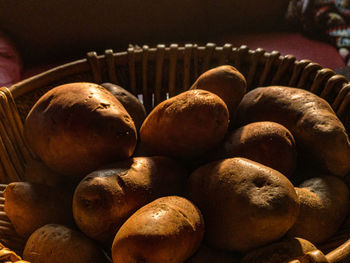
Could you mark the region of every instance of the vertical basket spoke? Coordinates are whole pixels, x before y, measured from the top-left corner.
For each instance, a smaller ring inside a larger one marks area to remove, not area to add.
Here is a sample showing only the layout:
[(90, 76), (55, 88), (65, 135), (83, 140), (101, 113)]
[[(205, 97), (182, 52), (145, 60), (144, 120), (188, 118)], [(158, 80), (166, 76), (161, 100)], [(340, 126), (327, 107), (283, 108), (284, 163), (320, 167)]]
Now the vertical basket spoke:
[(94, 82), (100, 84), (102, 81), (101, 69), (100, 65), (96, 52), (92, 51), (87, 53), (87, 59), (91, 68), (92, 73)]
[(109, 80), (112, 83), (118, 85), (118, 82), (116, 74), (116, 69), (115, 62), (114, 53), (112, 49), (109, 49), (105, 50), (105, 57), (107, 68), (107, 69)]
[(189, 89), (191, 84), (190, 81), (191, 65), (191, 61), (193, 46), (192, 44), (186, 44), (184, 50), (184, 55), (183, 64), (184, 69), (183, 78), (183, 86), (181, 91), (185, 91)]
[(176, 66), (177, 62), (178, 46), (177, 44), (173, 44), (170, 46), (169, 61), (169, 73), (168, 86), (169, 96), (171, 97), (175, 95), (176, 95)]

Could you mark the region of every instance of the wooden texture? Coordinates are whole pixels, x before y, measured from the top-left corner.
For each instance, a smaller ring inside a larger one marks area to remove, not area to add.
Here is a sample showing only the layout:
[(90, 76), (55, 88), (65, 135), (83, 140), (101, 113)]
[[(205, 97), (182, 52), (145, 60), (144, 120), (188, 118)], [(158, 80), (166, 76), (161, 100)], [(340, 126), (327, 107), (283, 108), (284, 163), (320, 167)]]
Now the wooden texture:
[[(269, 53), (262, 49), (250, 50), (247, 46), (233, 47), (230, 43), (220, 47), (213, 43), (209, 43), (205, 46), (198, 46), (194, 44), (188, 44), (181, 46), (174, 44), (168, 47), (159, 44), (156, 48), (131, 46), (124, 52), (115, 53), (110, 49), (106, 50), (104, 54), (98, 55), (94, 52), (89, 52), (86, 58), (60, 66), (15, 84), (8, 89), (0, 88), (0, 184), (0, 238), (0, 242), (14, 251), (20, 251), (23, 246), (23, 241), (16, 236), (3, 209), (3, 202), (2, 193), (8, 182), (25, 180), (24, 175), (26, 163), (35, 156), (28, 148), (23, 138), (23, 121), (32, 106), (40, 96), (57, 85), (77, 81), (85, 81), (98, 83), (111, 82), (120, 85), (141, 98), (148, 113), (159, 103), (165, 99), (188, 89), (199, 75), (205, 71), (218, 65), (227, 64), (234, 66), (246, 76), (249, 91), (259, 86), (276, 85), (286, 85), (309, 90), (327, 100), (350, 133), (350, 83), (342, 76), (338, 75), (332, 70), (323, 68), (319, 65), (308, 60), (297, 61), (293, 55), (282, 56), (276, 51)], [(309, 255), (309, 261), (318, 263), (327, 262), (350, 262), (350, 232), (343, 229), (328, 242), (322, 245), (328, 253), (325, 257), (316, 251)]]

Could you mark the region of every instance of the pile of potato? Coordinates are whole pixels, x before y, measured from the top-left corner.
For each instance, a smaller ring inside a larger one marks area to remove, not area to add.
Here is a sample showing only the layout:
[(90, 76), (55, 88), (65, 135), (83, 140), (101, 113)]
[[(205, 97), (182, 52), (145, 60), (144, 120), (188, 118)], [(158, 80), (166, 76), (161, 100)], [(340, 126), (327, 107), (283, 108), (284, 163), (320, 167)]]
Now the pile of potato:
[(142, 104), (130, 93), (114, 84), (72, 83), (59, 86), (44, 94), (32, 108), (25, 121), (24, 130), (26, 140), (39, 159), (27, 164), (26, 182), (9, 183), (5, 191), (5, 210), (17, 233), (27, 240), (23, 255), (24, 259), (34, 263), (54, 262), (111, 262), (118, 263), (145, 262), (156, 263), (243, 262), (277, 263), (295, 260), (306, 263), (316, 253), (318, 257), (325, 257), (315, 246), (331, 237), (338, 229), (349, 212), (349, 189), (342, 179), (350, 173), (350, 143), (346, 130), (326, 101), (307, 91), (295, 88), (276, 86), (257, 88), (248, 92), (244, 76), (232, 66), (225, 65), (210, 70), (201, 75), (189, 90), (160, 103), (147, 116)]

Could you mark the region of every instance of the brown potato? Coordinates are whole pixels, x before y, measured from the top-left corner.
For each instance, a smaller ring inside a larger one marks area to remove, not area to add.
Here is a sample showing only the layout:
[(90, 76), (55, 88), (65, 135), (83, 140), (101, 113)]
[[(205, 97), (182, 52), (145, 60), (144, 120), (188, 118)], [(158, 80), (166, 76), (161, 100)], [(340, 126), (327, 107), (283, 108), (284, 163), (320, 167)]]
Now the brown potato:
[(33, 150), (47, 166), (58, 173), (74, 176), (80, 179), (88, 173), (102, 165), (118, 160), (127, 158), (131, 156), (136, 146), (137, 134), (135, 126), (130, 116), (118, 100), (104, 88), (96, 84), (90, 83), (71, 83), (56, 87), (45, 94), (38, 100), (29, 113), (25, 121), (24, 129), (26, 139)]
[(51, 223), (57, 223), (61, 224), (74, 225), (74, 222), (72, 214), (72, 200), (73, 192), (66, 189), (47, 186), (47, 185), (24, 182), (13, 182), (7, 186), (4, 192), (5, 201), (4, 210), (12, 223), (18, 235), (24, 238), (28, 238), (35, 230), (44, 225)]
[(200, 75), (190, 89), (197, 89), (206, 90), (211, 92), (219, 96), (226, 104), (228, 108), (230, 116), (230, 120), (232, 121), (235, 115), (236, 110), (241, 100), (246, 92), (247, 86), (246, 79), (237, 69), (232, 66), (228, 65), (223, 65), (209, 70)]
[(273, 121), (281, 124), (291, 131), (296, 141), (299, 159), (305, 161), (305, 163), (314, 163), (314, 166), (319, 166), (333, 175), (344, 176), (350, 171), (350, 142), (346, 131), (343, 125), (327, 102), (309, 91), (295, 88), (278, 86), (272, 86), (268, 87), (257, 88), (247, 93), (242, 100), (237, 110), (237, 118), (240, 125), (258, 121)]
[(184, 159), (195, 157), (212, 148), (223, 139), (228, 127), (228, 121), (229, 115), (227, 107), (223, 101), (216, 95), (210, 92), (202, 90), (191, 90), (182, 93), (163, 102), (156, 106), (153, 110), (147, 117), (141, 127), (140, 132), (141, 141), (150, 148), (157, 154), (169, 156)]
[(308, 256), (308, 253), (317, 251), (321, 254), (313, 244), (306, 240), (301, 238), (290, 238), (269, 245), (264, 247), (259, 248), (255, 250), (251, 251), (244, 256), (241, 263), (273, 263), (292, 262), (292, 260), (300, 260), (296, 262), (304, 263), (308, 263), (312, 261), (307, 260)]
[(143, 105), (138, 99), (137, 97), (123, 88), (117, 85), (110, 83), (102, 83), (101, 85), (114, 95), (121, 103), (130, 115), (132, 118), (135, 124), (137, 130), (139, 130), (143, 122), (146, 117), (146, 111)]
[(294, 172), (296, 165), (296, 148), (293, 135), (283, 126), (274, 122), (254, 122), (246, 125), (238, 129), (231, 131), (229, 131), (224, 140), (210, 155), (210, 160), (216, 160), (235, 157), (243, 157), (257, 162), (272, 168), (280, 172), (289, 178)]
[(333, 235), (338, 230), (349, 211), (350, 202), (349, 197), (349, 190), (343, 181), (334, 176), (322, 176), (324, 177), (311, 178), (295, 188), (300, 201), (300, 210), (299, 215), (293, 227), (289, 230), (288, 235), (304, 238), (314, 243), (319, 243), (325, 241)]
[(205, 245), (204, 246), (203, 242), (197, 251), (191, 258), (184, 262), (189, 263), (240, 263), (240, 257), (230, 252), (215, 249)]
[(246, 251), (280, 239), (293, 225), (298, 215), (299, 209), (299, 202), (293, 186), (287, 178), (276, 170), (244, 158), (232, 158), (209, 163), (195, 170), (189, 178), (188, 189), (189, 198), (197, 205), (203, 214), (206, 225), (205, 239), (208, 244), (219, 249), (234, 251)]
[(160, 198), (144, 206), (135, 212), (122, 226), (116, 235), (112, 247), (112, 257), (114, 263), (150, 262), (155, 263), (182, 263), (196, 252), (203, 237), (204, 227), (203, 219), (200, 212), (191, 202), (184, 198), (176, 196), (169, 196)]
[(109, 263), (110, 261), (101, 248), (91, 240), (81, 233), (62, 225), (54, 224), (48, 224), (36, 230), (29, 238), (24, 249), (23, 256), (24, 259), (34, 263), (61, 263), (65, 262), (78, 263)]
[(93, 172), (83, 179), (75, 190), (73, 201), (73, 212), (76, 224), (86, 235), (98, 241), (108, 244), (112, 243), (114, 237), (117, 231), (120, 227), (137, 209), (161, 196), (179, 194), (183, 191), (183, 187), (188, 173), (175, 161), (166, 157), (156, 156), (154, 157), (140, 157), (118, 162)]
[(51, 186), (57, 186), (65, 183), (65, 181), (66, 177), (59, 174), (49, 169), (42, 161), (33, 159), (26, 164), (25, 176), (24, 174), (25, 181), (35, 183), (43, 184)]

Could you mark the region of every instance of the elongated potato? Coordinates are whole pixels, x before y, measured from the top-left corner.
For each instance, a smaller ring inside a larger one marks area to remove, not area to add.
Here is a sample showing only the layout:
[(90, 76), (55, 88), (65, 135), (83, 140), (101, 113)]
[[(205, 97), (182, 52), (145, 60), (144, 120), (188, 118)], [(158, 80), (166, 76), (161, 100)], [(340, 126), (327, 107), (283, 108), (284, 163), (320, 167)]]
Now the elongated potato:
[(188, 198), (197, 205), (203, 214), (206, 225), (205, 240), (209, 245), (220, 249), (234, 251), (246, 251), (280, 239), (293, 225), (297, 218), (299, 210), (299, 201), (293, 186), (287, 178), (276, 170), (244, 158), (231, 158), (209, 163), (196, 169), (191, 175), (188, 182)]
[(115, 161), (127, 158), (131, 156), (136, 146), (137, 134), (135, 126), (130, 116), (120, 102), (109, 92), (104, 88), (94, 83), (81, 83), (77, 82), (59, 86), (46, 93), (38, 100), (29, 113), (25, 121), (24, 130), (26, 139), (33, 150), (47, 166), (58, 173), (81, 179), (88, 173), (102, 165)]
[(190, 89), (200, 89), (209, 91), (219, 96), (226, 104), (228, 108), (230, 116), (230, 120), (232, 121), (235, 115), (236, 110), (241, 100), (246, 92), (247, 86), (246, 80), (244, 76), (234, 67), (229, 65), (223, 65), (209, 70), (200, 75)]
[(312, 178), (304, 182), (295, 188), (300, 201), (300, 210), (299, 215), (293, 227), (289, 230), (288, 235), (293, 237), (295, 236), (304, 238), (314, 243), (319, 243), (325, 241), (333, 235), (338, 229), (349, 212), (350, 203), (349, 190), (343, 181), (334, 176), (324, 176), (322, 177)]
[(204, 222), (200, 212), (191, 202), (184, 198), (176, 196), (169, 196), (160, 198), (144, 206), (135, 212), (122, 226), (115, 237), (112, 248), (112, 257), (114, 263), (136, 263), (141, 262), (164, 263), (182, 263), (192, 255), (193, 255), (198, 248), (202, 240), (204, 229)]
[(147, 117), (141, 127), (140, 132), (140, 137), (145, 146), (151, 148), (155, 154), (163, 155), (183, 159), (194, 158), (218, 144), (224, 137), (227, 131), (229, 120), (229, 115), (227, 107), (223, 100), (216, 95), (210, 92), (202, 90), (191, 90), (182, 93), (163, 102), (156, 106), (153, 110)]
[(280, 124), (273, 122), (255, 122), (243, 126), (235, 130), (228, 132), (223, 142), (209, 155), (209, 159), (214, 160), (236, 157), (243, 157), (270, 167), (280, 172), (289, 178), (294, 172), (296, 165), (296, 148), (294, 138), (290, 131)]
[(55, 187), (51, 187), (46, 185), (26, 182), (13, 182), (8, 185), (4, 191), (5, 203), (4, 210), (12, 223), (18, 235), (24, 238), (28, 238), (35, 230), (44, 225), (51, 223), (57, 223), (61, 224), (74, 225), (74, 222), (72, 212), (72, 201), (73, 191)]
[(295, 139), (298, 150), (299, 159), (314, 163), (315, 167), (319, 166), (333, 175), (344, 176), (350, 171), (350, 144), (348, 135), (343, 125), (327, 102), (309, 91), (295, 88), (278, 86), (269, 86), (255, 89), (247, 93), (242, 100), (237, 110), (237, 120), (240, 125), (258, 121), (273, 121), (281, 124), (291, 131)]
[(34, 263), (61, 263), (65, 262), (78, 263), (110, 263), (110, 261), (100, 247), (94, 242), (78, 231), (74, 230), (63, 225), (53, 224), (48, 224), (36, 230), (29, 238), (24, 249), (23, 256), (24, 259)]
[(117, 231), (120, 227), (137, 209), (159, 197), (169, 195), (181, 194), (184, 186), (187, 173), (175, 160), (165, 157), (156, 156), (152, 157), (144, 157), (132, 158), (125, 161), (121, 161), (95, 171), (83, 179), (75, 190), (73, 201), (73, 212), (75, 221), (80, 230), (90, 237), (100, 242), (110, 245), (112, 242)]

